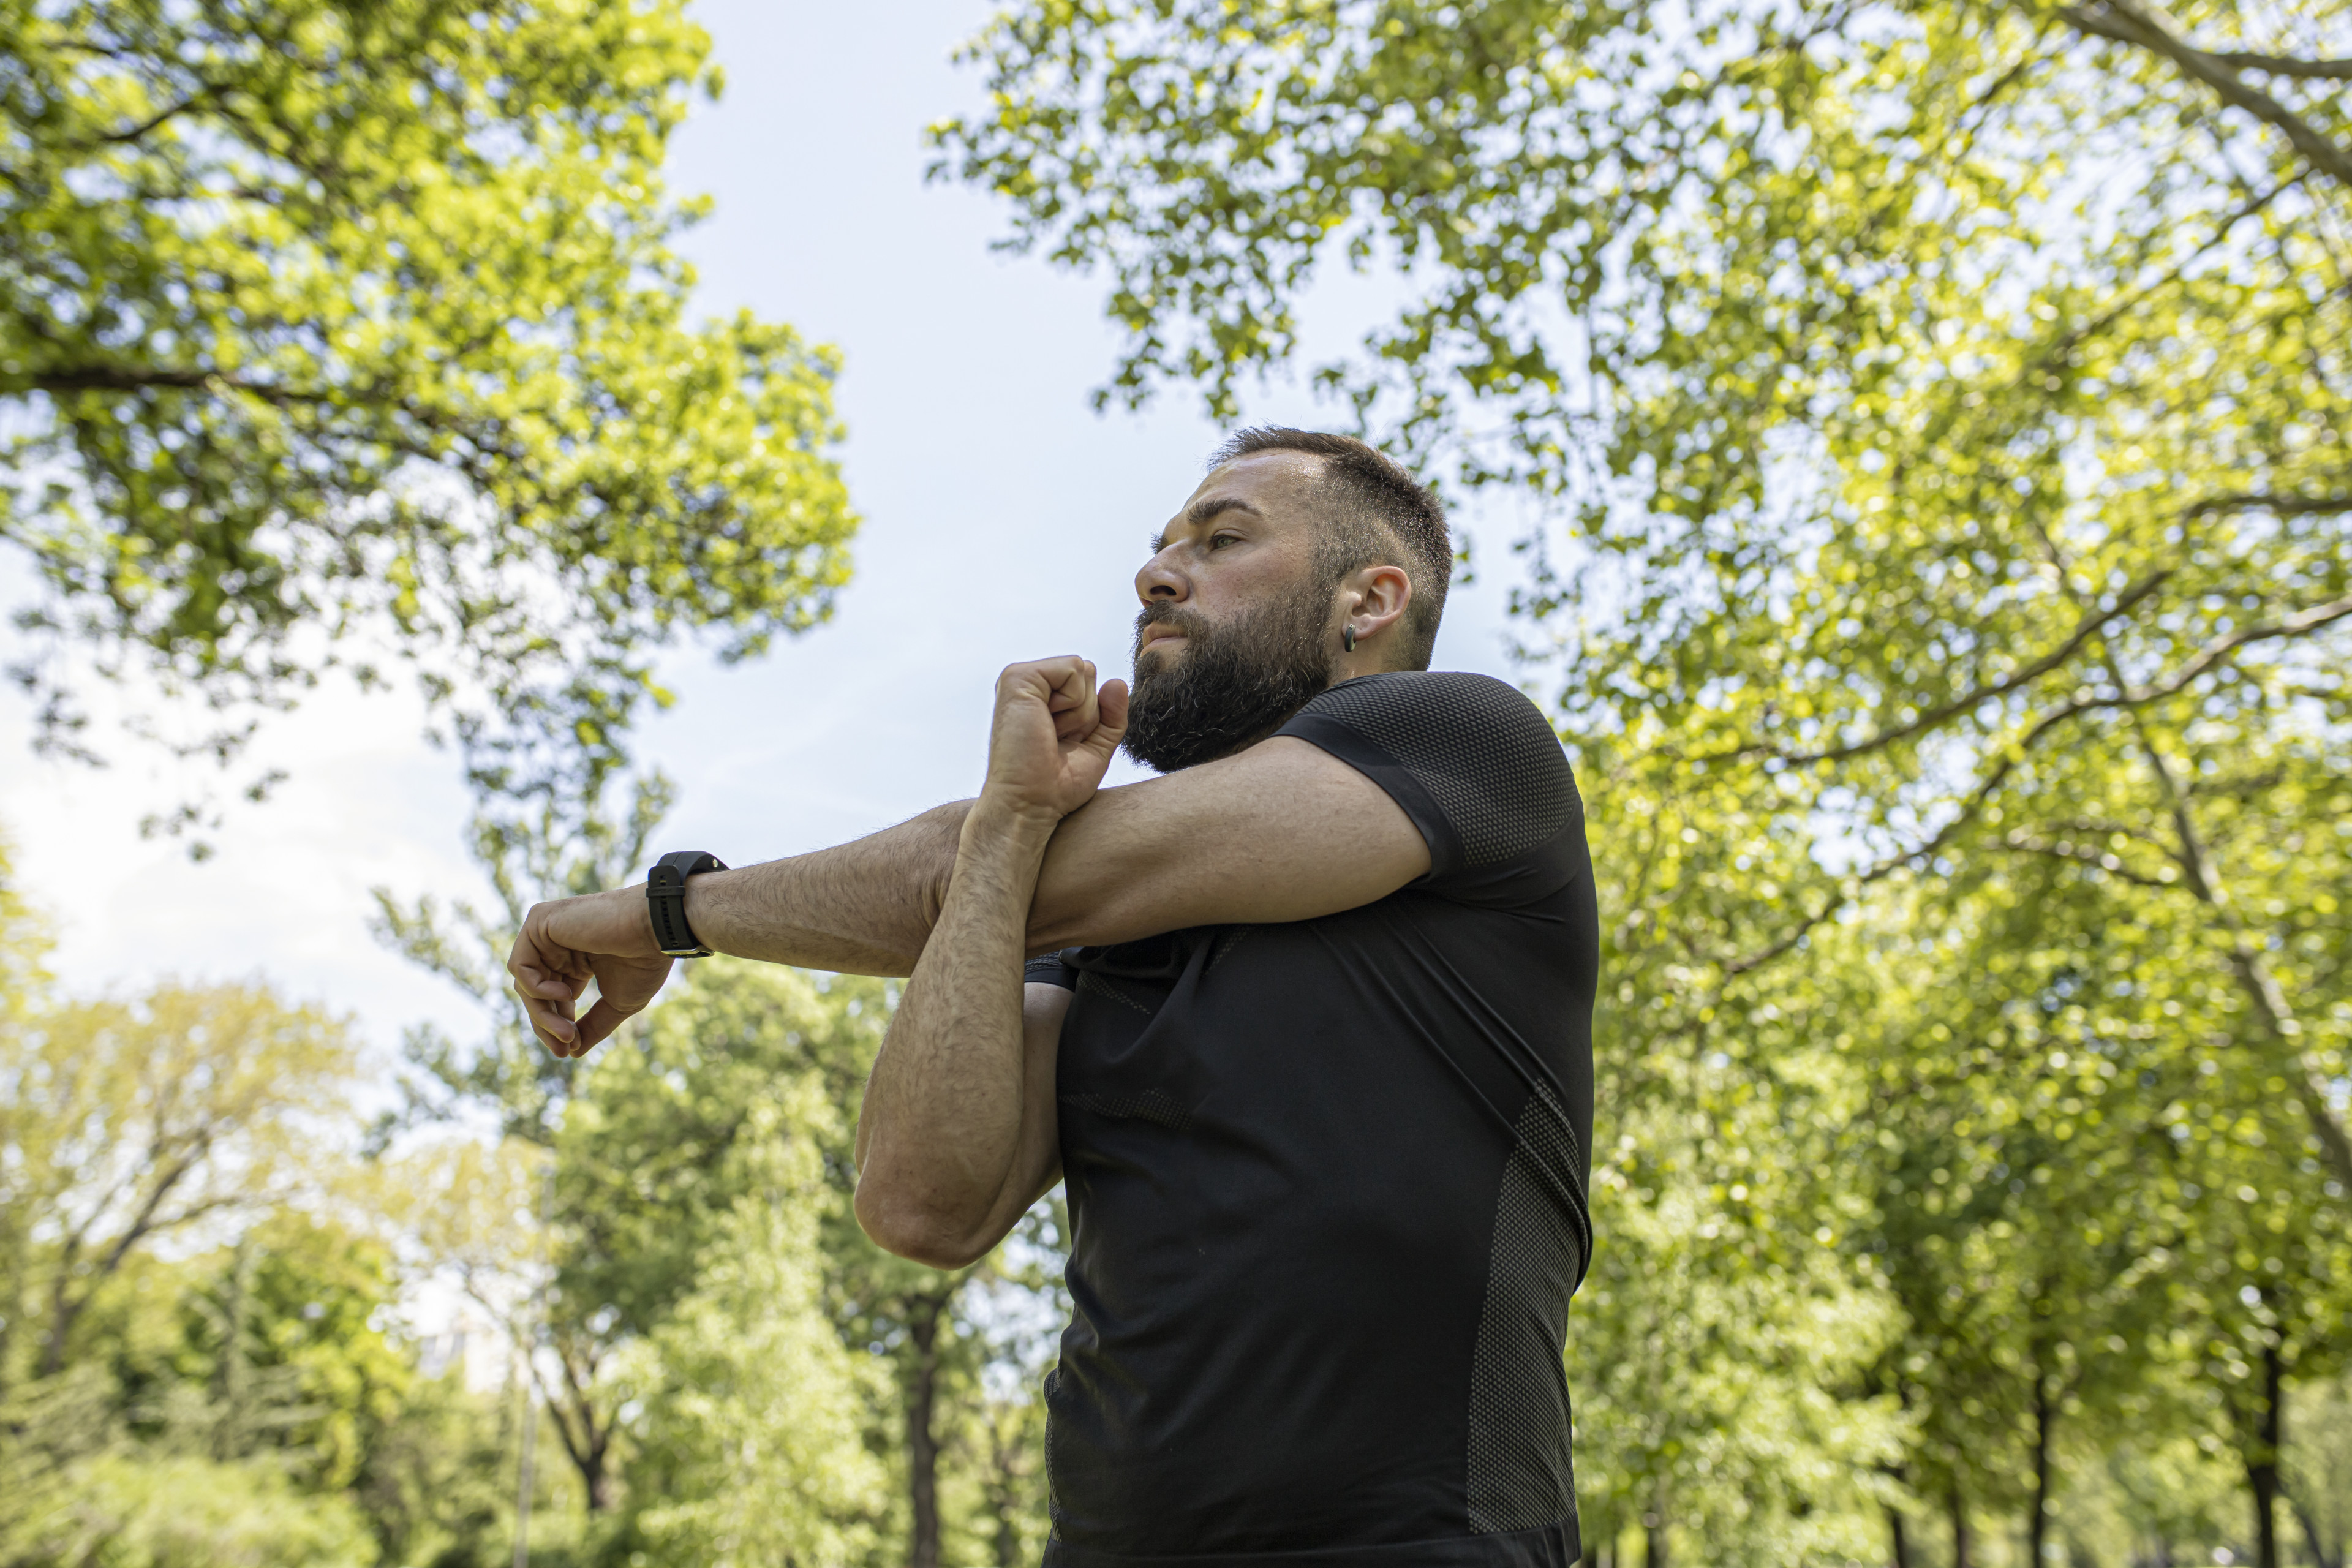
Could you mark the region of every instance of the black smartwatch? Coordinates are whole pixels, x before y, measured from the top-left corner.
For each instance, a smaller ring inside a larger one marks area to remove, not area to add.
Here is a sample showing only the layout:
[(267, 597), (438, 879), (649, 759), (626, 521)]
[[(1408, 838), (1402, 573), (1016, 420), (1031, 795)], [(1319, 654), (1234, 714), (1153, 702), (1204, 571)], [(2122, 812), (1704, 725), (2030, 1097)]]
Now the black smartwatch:
[(663, 856), (646, 875), (646, 893), (654, 931), (661, 953), (673, 957), (711, 956), (713, 950), (698, 942), (685, 916), (686, 879), (694, 874), (728, 868), (722, 861), (708, 852), (680, 851)]

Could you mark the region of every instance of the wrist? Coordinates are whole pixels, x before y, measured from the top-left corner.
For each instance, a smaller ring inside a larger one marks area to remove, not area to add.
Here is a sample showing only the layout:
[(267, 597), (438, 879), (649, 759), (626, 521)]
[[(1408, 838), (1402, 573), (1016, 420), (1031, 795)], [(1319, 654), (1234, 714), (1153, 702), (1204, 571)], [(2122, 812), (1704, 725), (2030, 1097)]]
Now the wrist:
[(621, 921), (638, 944), (637, 951), (643, 955), (659, 955), (659, 939), (654, 924), (645, 883), (641, 881), (618, 889), (611, 889), (596, 896), (613, 901), (616, 918)]
[(1057, 811), (1004, 797), (984, 787), (965, 818), (960, 837), (960, 854), (984, 845), (1042, 855), (1062, 818)]

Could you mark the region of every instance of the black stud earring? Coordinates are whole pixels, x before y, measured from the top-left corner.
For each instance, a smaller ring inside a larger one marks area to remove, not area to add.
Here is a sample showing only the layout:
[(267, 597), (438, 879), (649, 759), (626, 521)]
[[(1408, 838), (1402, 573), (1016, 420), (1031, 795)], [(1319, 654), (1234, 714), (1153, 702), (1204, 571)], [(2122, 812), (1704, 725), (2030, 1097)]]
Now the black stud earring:
[(1351, 623), (1343, 626), (1342, 640), (1344, 651), (1350, 654), (1356, 649), (1357, 635)]

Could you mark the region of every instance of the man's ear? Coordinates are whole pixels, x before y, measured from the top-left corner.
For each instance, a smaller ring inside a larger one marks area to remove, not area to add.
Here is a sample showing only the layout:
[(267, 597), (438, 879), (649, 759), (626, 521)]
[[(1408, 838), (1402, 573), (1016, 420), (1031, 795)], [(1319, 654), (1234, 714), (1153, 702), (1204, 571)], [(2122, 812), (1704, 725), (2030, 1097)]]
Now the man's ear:
[(1350, 584), (1351, 607), (1349, 612), (1360, 645), (1378, 637), (1401, 618), (1411, 601), (1412, 591), (1411, 580), (1405, 570), (1389, 563), (1359, 568)]

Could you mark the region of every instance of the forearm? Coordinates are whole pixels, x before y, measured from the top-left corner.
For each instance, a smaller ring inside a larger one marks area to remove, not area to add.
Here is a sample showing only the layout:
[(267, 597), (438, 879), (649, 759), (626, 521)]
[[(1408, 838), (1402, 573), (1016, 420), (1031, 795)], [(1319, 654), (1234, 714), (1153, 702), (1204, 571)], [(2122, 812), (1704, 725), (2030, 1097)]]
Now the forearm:
[(892, 1250), (948, 1268), (971, 1260), (994, 1241), (1001, 1215), (1026, 1207), (1031, 1167), (1039, 1162), (1024, 1038), (1022, 972), (1028, 913), (1054, 823), (982, 804), (965, 817), (944, 903), (887, 1030), (865, 1097), (856, 1134), (856, 1215), (870, 1235)]
[(961, 831), (972, 802), (940, 806), (893, 827), (832, 848), (729, 871), (698, 875), (688, 883), (687, 918), (696, 935), (718, 952), (839, 973), (887, 975), (911, 974), (940, 915), (957, 859)]

